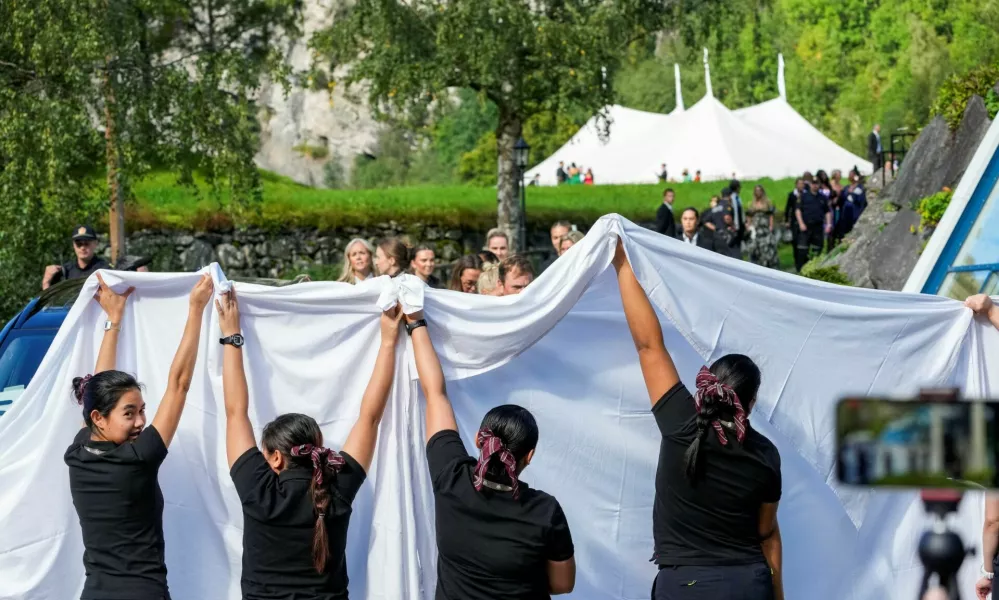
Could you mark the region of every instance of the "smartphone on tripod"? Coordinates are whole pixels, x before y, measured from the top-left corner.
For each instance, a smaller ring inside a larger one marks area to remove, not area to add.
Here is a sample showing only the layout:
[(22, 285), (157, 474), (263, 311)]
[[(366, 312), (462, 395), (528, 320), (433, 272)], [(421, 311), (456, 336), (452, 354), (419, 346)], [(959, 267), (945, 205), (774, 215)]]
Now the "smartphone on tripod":
[[(933, 584), (946, 591), (948, 600), (957, 600), (961, 597), (955, 578), (968, 551), (960, 537), (947, 526), (946, 519), (949, 514), (956, 512), (964, 491), (999, 490), (999, 401), (960, 401), (956, 390), (927, 390), (915, 399), (894, 399), (874, 397), (848, 397), (838, 402), (836, 414), (836, 477), (844, 485), (890, 489), (921, 489), (924, 506), (934, 521), (920, 539), (919, 555), (924, 567), (920, 599)], [(993, 557), (984, 557), (990, 565)]]

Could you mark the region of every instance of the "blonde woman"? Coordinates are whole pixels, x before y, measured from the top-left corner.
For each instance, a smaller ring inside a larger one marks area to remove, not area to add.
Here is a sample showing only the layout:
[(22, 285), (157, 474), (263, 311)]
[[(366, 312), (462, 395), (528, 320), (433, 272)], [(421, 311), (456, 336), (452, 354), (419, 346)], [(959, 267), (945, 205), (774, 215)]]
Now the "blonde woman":
[(499, 285), (499, 265), (495, 263), (484, 263), (477, 283), (477, 287), (479, 295), (484, 295), (497, 296), (502, 295), (502, 291)]
[(583, 239), (584, 234), (578, 231), (570, 231), (570, 232), (562, 236), (559, 243), (559, 248), (558, 255), (561, 256), (571, 247)]
[(373, 258), (375, 251), (374, 246), (362, 238), (355, 238), (348, 243), (345, 249), (342, 274), (337, 281), (354, 284), (373, 276)]
[(778, 238), (775, 228), (775, 208), (768, 198), (762, 185), (757, 185), (754, 189), (752, 201), (746, 212), (750, 237), (746, 244), (750, 262), (770, 268), (779, 268), (778, 247)]

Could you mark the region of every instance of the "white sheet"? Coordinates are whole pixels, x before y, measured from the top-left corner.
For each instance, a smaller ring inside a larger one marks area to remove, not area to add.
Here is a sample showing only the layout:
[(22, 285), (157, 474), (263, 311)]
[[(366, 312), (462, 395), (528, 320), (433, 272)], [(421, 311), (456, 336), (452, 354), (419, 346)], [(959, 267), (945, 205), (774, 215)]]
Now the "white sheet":
[[(423, 297), (403, 282), (380, 278), (358, 284), (312, 283), (276, 288), (239, 284), (252, 418), (257, 431), (279, 412), (298, 411), (316, 416), (332, 446), (339, 447), (352, 424), (377, 351), (379, 301), (398, 293), (413, 307), (422, 301), (449, 380), (449, 392), (467, 445), (487, 408), (507, 401), (522, 404), (536, 415), (541, 431), (540, 448), (524, 480), (559, 497), (573, 531), (578, 569), (575, 599), (646, 599), (653, 579), (651, 514), (658, 438), (609, 264), (618, 232), (623, 234), (636, 273), (663, 317), (667, 343), (688, 385), (700, 365), (735, 350), (755, 357), (765, 377), (752, 422), (775, 442), (783, 457), (784, 494), (780, 509), (788, 599), (913, 598), (920, 573), (914, 547), (925, 521), (914, 493), (873, 493), (843, 489), (833, 482), (833, 405), (845, 393), (914, 394), (920, 386), (958, 384), (974, 396), (993, 394), (999, 377), (999, 333), (975, 320), (960, 303), (944, 298), (838, 287), (768, 270), (674, 242), (613, 215), (601, 219), (586, 237), (520, 296), (497, 298), (431, 290)], [(78, 597), (83, 579), (81, 538), (62, 455), (81, 423), (80, 410), (70, 396), (70, 378), (93, 370), (104, 316), (91, 298), (96, 281), (87, 283), (31, 384), (0, 422), (0, 599), (67, 599)], [(238, 599), (242, 511), (226, 470), (217, 318), (207, 311), (195, 377), (184, 416), (161, 472), (169, 581), (174, 599)], [(348, 540), (348, 563), (353, 599), (431, 599), (436, 581), (432, 501), (424, 457), (422, 407), (408, 350), (400, 348), (396, 379), (369, 479), (357, 497)], [(105, 273), (108, 283), (138, 287), (125, 316), (118, 367), (135, 373), (145, 385), (149, 414), (155, 411), (186, 314), (187, 296), (196, 274)], [(959, 525), (967, 543), (977, 545), (981, 529), (981, 498), (966, 497)], [(971, 592), (980, 559), (969, 558), (962, 572), (962, 589)], [(218, 281), (224, 277), (216, 265), (209, 269)]]

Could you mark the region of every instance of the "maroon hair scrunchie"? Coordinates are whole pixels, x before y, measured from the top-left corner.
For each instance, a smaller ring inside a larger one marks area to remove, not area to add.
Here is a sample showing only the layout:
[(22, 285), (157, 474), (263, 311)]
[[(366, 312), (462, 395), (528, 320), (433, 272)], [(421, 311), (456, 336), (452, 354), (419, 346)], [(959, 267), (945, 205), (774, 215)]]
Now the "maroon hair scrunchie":
[[(696, 411), (700, 414), (704, 398), (711, 398), (715, 401), (733, 407), (735, 412), (734, 420), (737, 440), (740, 444), (744, 440), (746, 429), (746, 413), (735, 391), (729, 386), (723, 383), (707, 368), (702, 366), (696, 377), (696, 393), (694, 399)], [(727, 445), (728, 440), (720, 421), (716, 419), (711, 422), (722, 445)]]
[(313, 467), (313, 479), (318, 486), (323, 484), (325, 467), (329, 467), (334, 473), (338, 473), (346, 463), (344, 458), (338, 453), (328, 448), (317, 446), (310, 444), (304, 444), (291, 448), (291, 455), (297, 457), (310, 456)]
[(477, 434), (477, 442), (481, 449), (479, 458), (475, 469), (474, 486), (477, 491), (481, 491), (489, 465), (490, 459), (494, 456), (498, 457), (504, 466), (507, 474), (511, 481), (513, 499), (519, 498), (519, 483), (516, 468), (516, 461), (512, 453), (508, 450), (499, 437), (495, 436), (489, 428), (481, 428)]

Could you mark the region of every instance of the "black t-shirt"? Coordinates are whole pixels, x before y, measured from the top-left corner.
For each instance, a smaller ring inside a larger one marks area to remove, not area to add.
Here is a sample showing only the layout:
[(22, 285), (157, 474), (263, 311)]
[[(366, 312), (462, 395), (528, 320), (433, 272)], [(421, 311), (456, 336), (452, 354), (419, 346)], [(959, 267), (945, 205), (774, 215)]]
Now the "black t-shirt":
[(310, 490), (313, 469), (293, 465), (278, 475), (272, 470), (259, 449), (251, 448), (234, 462), (230, 474), (243, 507), (244, 523), (241, 587), (244, 600), (344, 600), (348, 598), (348, 580), (345, 557), (345, 548), (352, 501), (365, 479), (365, 471), (349, 454), (341, 452), (346, 464), (332, 481), (323, 481), (329, 485), (331, 502), (325, 518), (329, 556), (324, 574), (317, 572), (313, 563), (312, 546), (316, 516)]
[(473, 484), (476, 459), (469, 456), (458, 433), (453, 430), (444, 430), (433, 436), (427, 444), (427, 457), (435, 495), (438, 562), (437, 600), (522, 600), (550, 598), (547, 565), (549, 561), (564, 561), (573, 557), (574, 549), (568, 524), (560, 505), (554, 497), (520, 482), (520, 497), (514, 500), (511, 492), (502, 492), (487, 488), (477, 491)]
[(65, 453), (64, 459), (69, 468), (71, 494), (80, 522), (85, 550), (83, 558), (86, 576), (82, 599), (117, 600), (138, 600), (168, 598), (162, 522), (163, 498), (158, 482), (158, 469), (168, 453), (159, 432), (151, 425), (142, 431), (134, 442), (117, 445), (112, 442), (90, 441), (91, 432), (87, 427), (81, 430)]
[(652, 409), (662, 436), (656, 479), (653, 525), (655, 545), (654, 561), (661, 565), (686, 565), (709, 566), (748, 564), (764, 561), (759, 532), (759, 513), (762, 504), (779, 502), (781, 494), (780, 456), (774, 445), (747, 423), (746, 436), (740, 446), (733, 433), (728, 434), (729, 444), (723, 447), (713, 429), (709, 430), (700, 447), (701, 474), (695, 485), (689, 483), (684, 471), (684, 455), (696, 433), (696, 411), (693, 397), (681, 382), (665, 393)]
[(103, 259), (95, 255), (91, 259), (90, 263), (84, 268), (80, 268), (77, 260), (73, 260), (62, 265), (62, 270), (54, 275), (49, 283), (54, 284), (64, 280), (68, 280), (86, 278), (91, 274), (97, 270), (110, 268), (110, 265)]
[(828, 203), (824, 196), (820, 194), (814, 194), (809, 190), (804, 190), (800, 196), (798, 208), (801, 210), (802, 218), (806, 225), (820, 224), (824, 222), (825, 216), (829, 211)]

